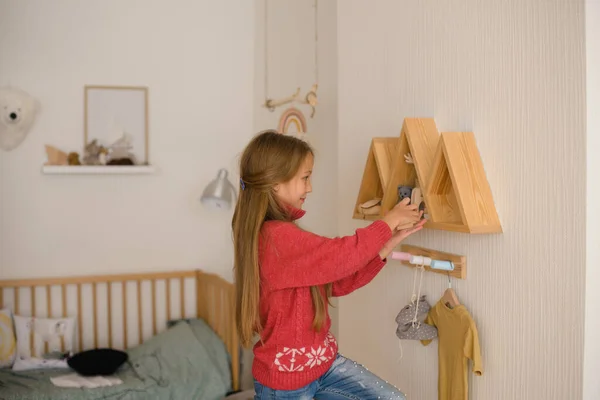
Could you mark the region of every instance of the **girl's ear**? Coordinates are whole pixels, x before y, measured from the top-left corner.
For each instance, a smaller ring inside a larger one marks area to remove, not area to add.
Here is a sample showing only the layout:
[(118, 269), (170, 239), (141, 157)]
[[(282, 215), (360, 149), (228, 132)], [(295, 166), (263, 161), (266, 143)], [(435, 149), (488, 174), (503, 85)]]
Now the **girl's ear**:
[(275, 184), (273, 187), (274, 192), (278, 192), (280, 185), (281, 184)]

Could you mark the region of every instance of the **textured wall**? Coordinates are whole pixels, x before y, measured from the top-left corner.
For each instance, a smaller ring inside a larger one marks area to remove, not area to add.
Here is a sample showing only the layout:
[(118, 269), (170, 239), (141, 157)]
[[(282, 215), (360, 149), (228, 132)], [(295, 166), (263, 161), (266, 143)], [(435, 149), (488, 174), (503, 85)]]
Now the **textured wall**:
[[(547, 0), (464, 1), (458, 2), (381, 0), (374, 2), (348, 0), (338, 3), (339, 84), (339, 233), (346, 234), (366, 223), (350, 220), (371, 136), (398, 136), (404, 116), (434, 116), (441, 131), (470, 130), (474, 132), (505, 232), (501, 235), (470, 235), (428, 230), (413, 237), (407, 242), (468, 256), (467, 281), (454, 283), (459, 298), (472, 313), (479, 329), (485, 372), (484, 377), (469, 376), (473, 399), (537, 400), (582, 398), (582, 379), (585, 253), (585, 62), (583, 1)], [(392, 261), (371, 285), (340, 301), (340, 335), (342, 351), (360, 361), (407, 392), (411, 399), (432, 400), (437, 398), (437, 342), (426, 348), (415, 342), (403, 341), (404, 357), (400, 358), (394, 316), (410, 299), (414, 271)], [(448, 283), (442, 275), (426, 274), (422, 287), (431, 303), (436, 302)]]
[(600, 115), (597, 108), (600, 103), (600, 41), (596, 38), (600, 37), (600, 2), (596, 0), (586, 0), (585, 4), (586, 34), (586, 75), (587, 117), (587, 166), (586, 173), (587, 181), (586, 240), (586, 287), (585, 350), (583, 400), (595, 400), (600, 398), (600, 381), (597, 374), (600, 369), (600, 343), (597, 339), (600, 328), (600, 292), (597, 288), (600, 284), (600, 272), (597, 261), (600, 257), (600, 209), (598, 205), (600, 201), (600, 159), (598, 155), (600, 151)]

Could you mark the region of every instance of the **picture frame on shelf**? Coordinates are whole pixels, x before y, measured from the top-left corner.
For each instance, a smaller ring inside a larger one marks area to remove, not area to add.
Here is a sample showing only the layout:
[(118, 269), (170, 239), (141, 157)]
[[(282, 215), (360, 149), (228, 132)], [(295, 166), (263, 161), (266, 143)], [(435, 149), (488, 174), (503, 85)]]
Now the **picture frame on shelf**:
[(118, 86), (84, 85), (84, 154), (89, 147), (101, 146), (112, 150), (113, 160), (107, 165), (121, 165), (120, 160), (124, 159), (131, 160), (132, 165), (150, 165), (149, 154), (149, 125), (148, 88), (143, 86)]

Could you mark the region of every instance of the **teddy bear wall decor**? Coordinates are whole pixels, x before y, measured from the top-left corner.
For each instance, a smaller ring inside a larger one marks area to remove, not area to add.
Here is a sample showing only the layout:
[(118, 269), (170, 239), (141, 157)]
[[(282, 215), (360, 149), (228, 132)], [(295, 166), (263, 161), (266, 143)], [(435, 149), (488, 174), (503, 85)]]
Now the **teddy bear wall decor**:
[(15, 87), (5, 86), (0, 89), (0, 148), (6, 151), (12, 151), (21, 144), (28, 135), (33, 125), (40, 110), (40, 105), (38, 100), (23, 90)]

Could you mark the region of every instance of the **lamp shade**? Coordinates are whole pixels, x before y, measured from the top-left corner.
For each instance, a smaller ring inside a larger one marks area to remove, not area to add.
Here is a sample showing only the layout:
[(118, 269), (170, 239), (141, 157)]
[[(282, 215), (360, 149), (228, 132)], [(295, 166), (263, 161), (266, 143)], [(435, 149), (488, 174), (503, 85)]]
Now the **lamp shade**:
[(203, 205), (213, 208), (230, 209), (236, 198), (236, 194), (235, 189), (228, 179), (228, 172), (224, 169), (220, 169), (216, 178), (209, 183), (204, 190), (200, 200)]

